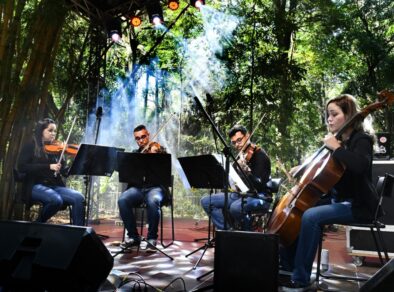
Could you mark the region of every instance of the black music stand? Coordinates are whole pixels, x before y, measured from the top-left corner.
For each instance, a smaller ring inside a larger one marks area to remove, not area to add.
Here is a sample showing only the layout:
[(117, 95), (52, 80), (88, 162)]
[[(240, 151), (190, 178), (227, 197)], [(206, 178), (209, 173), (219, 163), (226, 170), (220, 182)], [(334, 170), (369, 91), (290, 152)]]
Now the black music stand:
[[(211, 189), (209, 196), (211, 196), (213, 189), (223, 189), (225, 185), (225, 179), (226, 175), (225, 171), (222, 166), (218, 161), (213, 155), (198, 155), (200, 156), (186, 157), (182, 157), (178, 159), (185, 173), (191, 187), (207, 189)], [(208, 232), (208, 236), (207, 241), (204, 245), (200, 247), (185, 256), (187, 257), (195, 253), (200, 250), (203, 250), (202, 254), (192, 269), (196, 269), (196, 268), (202, 259), (207, 249), (215, 246), (213, 245), (214, 239), (210, 238), (211, 230), (211, 216), (209, 213)]]
[[(118, 152), (117, 157), (117, 163), (119, 174), (119, 182), (127, 183), (135, 187), (144, 188), (144, 186), (153, 185), (160, 186), (164, 188), (170, 187), (172, 182), (171, 171), (171, 154), (160, 153), (154, 154), (147, 154), (123, 152)], [(172, 260), (174, 259), (157, 247), (149, 243), (140, 233), (141, 241), (145, 241), (147, 245), (161, 253)], [(123, 248), (118, 252), (112, 257), (124, 252), (129, 248)], [(139, 251), (139, 246), (137, 251)]]
[[(116, 156), (118, 151), (124, 151), (124, 149), (120, 148), (87, 144), (81, 144), (79, 148), (76, 156), (68, 172), (68, 175), (85, 175), (85, 186), (86, 210), (86, 215), (85, 226), (87, 226), (89, 222), (90, 209), (91, 199), (91, 189), (90, 176), (111, 176), (116, 167)], [(99, 236), (108, 238), (108, 236), (101, 235)]]

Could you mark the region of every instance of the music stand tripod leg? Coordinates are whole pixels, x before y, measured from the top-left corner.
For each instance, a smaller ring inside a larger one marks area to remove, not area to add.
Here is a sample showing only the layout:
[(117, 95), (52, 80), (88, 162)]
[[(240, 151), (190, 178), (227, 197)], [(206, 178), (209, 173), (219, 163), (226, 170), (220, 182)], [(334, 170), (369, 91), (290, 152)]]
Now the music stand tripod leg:
[[(141, 236), (140, 239), (141, 237), (141, 242), (146, 242), (147, 246), (148, 249), (148, 246), (159, 252), (165, 256), (172, 260), (174, 260), (174, 258), (169, 255), (161, 250), (161, 249), (154, 245), (150, 243), (149, 242), (145, 237)], [(137, 253), (138, 253), (140, 249), (140, 245), (137, 249)]]
[[(132, 250), (132, 247), (122, 247), (120, 244), (120, 250), (116, 252), (111, 256), (113, 257), (114, 259), (117, 255), (126, 253), (130, 252), (131, 254)], [(123, 229), (122, 242), (126, 241), (125, 240), (126, 232), (126, 228), (124, 227)]]
[(213, 269), (209, 271), (196, 278), (198, 281), (205, 277), (214, 272), (214, 269)]
[(202, 246), (201, 246), (195, 250), (186, 255), (185, 257), (187, 257), (195, 253), (200, 250), (204, 250), (203, 251), (200, 257), (194, 266), (193, 269), (197, 269), (196, 268), (204, 255), (207, 249), (210, 248), (214, 247), (213, 243), (214, 239), (215, 238), (211, 239), (210, 234), (211, 236), (211, 219), (212, 207), (211, 196), (213, 192), (213, 190), (211, 190), (209, 196), (209, 208), (210, 210), (208, 218), (209, 218), (208, 223), (208, 235), (207, 242)]
[[(86, 215), (85, 226), (88, 226), (89, 224), (90, 209), (91, 201), (91, 178), (92, 180), (91, 176), (86, 176), (84, 180), (85, 180), (85, 189), (86, 207)], [(101, 239), (108, 239), (109, 237), (109, 236), (97, 233), (95, 234)]]
[[(209, 195), (210, 196), (209, 205), (210, 212), (208, 218), (208, 237), (202, 238), (201, 238), (194, 239), (194, 242), (196, 242), (204, 240), (210, 241), (211, 237), (211, 229), (212, 223), (211, 214), (212, 210), (211, 197), (213, 193), (213, 189), (211, 189)], [(214, 231), (214, 226), (212, 229), (213, 233)]]
[(208, 248), (212, 247), (214, 246), (210, 246), (207, 244), (206, 243), (202, 253), (200, 257), (197, 261), (193, 267), (193, 269), (196, 269), (198, 265), (202, 259)]

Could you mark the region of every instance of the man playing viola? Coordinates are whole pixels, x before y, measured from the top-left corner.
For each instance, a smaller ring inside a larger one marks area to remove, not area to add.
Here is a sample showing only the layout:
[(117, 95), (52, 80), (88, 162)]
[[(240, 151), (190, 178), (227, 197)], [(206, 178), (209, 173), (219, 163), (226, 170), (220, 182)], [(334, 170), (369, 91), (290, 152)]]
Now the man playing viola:
[[(251, 230), (251, 224), (248, 214), (253, 211), (268, 211), (270, 203), (266, 201), (266, 185), (270, 178), (271, 166), (269, 157), (264, 150), (250, 142), (250, 135), (244, 126), (239, 125), (235, 125), (228, 133), (234, 148), (240, 152), (238, 161), (241, 167), (244, 171), (258, 193), (256, 196), (243, 197), (239, 193), (233, 192), (228, 193), (228, 213), (234, 222), (233, 227), (238, 225), (244, 230)], [(204, 196), (201, 200), (201, 204), (205, 212), (211, 216), (213, 223), (217, 229), (224, 229), (224, 218), (223, 211), (225, 198), (223, 193)]]
[[(149, 249), (150, 245), (156, 246), (158, 235), (158, 226), (160, 218), (160, 207), (165, 197), (165, 190), (162, 186), (151, 185), (137, 186), (129, 185), (126, 191), (122, 193), (118, 200), (120, 215), (123, 221), (128, 234), (129, 240), (122, 243), (122, 248), (138, 247), (141, 241), (140, 235), (138, 234), (135, 215), (133, 211), (134, 208), (140, 206), (143, 202), (146, 204), (147, 212), (147, 220), (149, 225), (147, 239), (148, 243), (147, 250), (151, 252), (155, 249)], [(139, 125), (134, 130), (134, 138), (139, 148), (133, 151), (139, 153), (165, 153), (165, 149), (157, 143), (150, 141), (150, 134), (144, 125)]]

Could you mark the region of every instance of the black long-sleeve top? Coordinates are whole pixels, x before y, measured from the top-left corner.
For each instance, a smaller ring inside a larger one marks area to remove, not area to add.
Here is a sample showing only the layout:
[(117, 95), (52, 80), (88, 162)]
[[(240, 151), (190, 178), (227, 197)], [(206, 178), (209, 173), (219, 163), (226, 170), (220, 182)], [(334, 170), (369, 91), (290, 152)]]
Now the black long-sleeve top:
[(265, 151), (261, 148), (257, 148), (254, 152), (251, 158), (248, 163), (251, 170), (251, 172), (248, 176), (250, 181), (251, 181), (258, 192), (266, 192), (267, 184), (270, 178), (271, 170), (271, 163), (269, 158)]
[[(36, 157), (34, 154), (34, 143), (32, 142), (24, 145), (19, 156), (18, 163), (18, 171), (26, 174), (23, 192), (23, 198), (26, 202), (30, 202), (31, 194), (32, 189), (35, 184), (42, 184), (48, 186), (65, 186), (60, 174), (55, 177), (53, 170), (50, 170), (50, 164), (54, 164), (57, 163), (58, 155), (56, 154), (46, 154), (41, 157)], [(61, 172), (63, 173), (66, 170), (63, 163)]]
[(346, 168), (344, 174), (334, 188), (336, 192), (336, 197), (340, 200), (351, 200), (352, 204), (352, 212), (354, 217), (358, 220), (369, 220), (373, 218), (375, 213), (378, 202), (378, 196), (375, 188), (372, 183), (373, 140), (371, 136), (362, 131), (353, 131), (349, 139), (340, 147), (333, 152), (333, 158), (344, 164)]

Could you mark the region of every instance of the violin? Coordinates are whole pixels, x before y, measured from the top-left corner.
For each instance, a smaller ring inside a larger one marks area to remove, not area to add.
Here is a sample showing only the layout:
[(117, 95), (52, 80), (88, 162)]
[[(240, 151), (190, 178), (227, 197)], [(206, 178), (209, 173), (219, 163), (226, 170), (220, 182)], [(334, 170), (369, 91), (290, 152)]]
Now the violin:
[(149, 142), (147, 146), (145, 146), (141, 153), (165, 153), (165, 151), (163, 147), (157, 142), (151, 141), (153, 142)]
[(240, 151), (239, 156), (237, 161), (241, 168), (246, 172), (250, 172), (251, 170), (248, 164), (254, 153), (261, 150), (261, 148), (255, 144), (251, 143), (249, 143), (246, 147), (246, 149)]
[(76, 156), (77, 153), (79, 148), (79, 145), (73, 144), (66, 144), (56, 140), (55, 139), (52, 143), (44, 145), (44, 148), (46, 153), (55, 154), (61, 154), (63, 151), (64, 149), (64, 153), (68, 154), (72, 156)]

